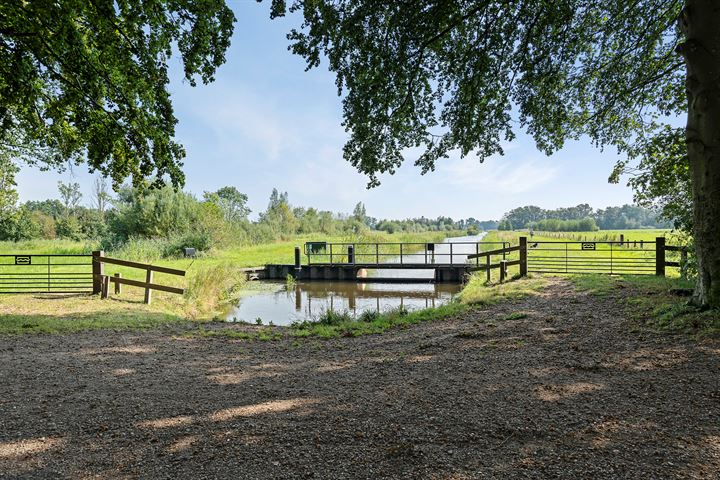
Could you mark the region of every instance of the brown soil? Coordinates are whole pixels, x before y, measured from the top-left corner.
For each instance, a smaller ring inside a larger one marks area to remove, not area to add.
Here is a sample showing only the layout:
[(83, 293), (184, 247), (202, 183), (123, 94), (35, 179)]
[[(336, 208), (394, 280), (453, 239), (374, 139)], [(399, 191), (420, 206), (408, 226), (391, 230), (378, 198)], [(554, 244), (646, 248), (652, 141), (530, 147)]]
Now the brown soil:
[[(640, 329), (625, 318), (619, 297), (590, 297), (557, 280), (540, 296), (498, 305), (457, 318), (366, 337), (331, 340), (282, 340), (272, 342), (187, 338), (168, 330), (132, 333), (97, 332), (60, 336), (0, 337), (0, 476), (26, 478), (241, 478), (256, 479), (323, 478), (463, 479), (468, 478), (720, 478), (720, 341), (657, 334)], [(516, 311), (528, 314), (524, 319), (505, 319)]]

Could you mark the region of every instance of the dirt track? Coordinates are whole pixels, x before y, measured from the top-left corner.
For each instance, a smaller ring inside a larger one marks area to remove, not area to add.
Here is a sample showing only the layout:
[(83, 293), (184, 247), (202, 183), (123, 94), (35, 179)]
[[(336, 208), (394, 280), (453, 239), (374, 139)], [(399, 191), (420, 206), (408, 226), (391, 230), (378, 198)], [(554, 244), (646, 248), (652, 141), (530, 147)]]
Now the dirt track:
[[(701, 341), (637, 331), (623, 316), (618, 299), (586, 296), (558, 280), (542, 296), (500, 305), (459, 318), (361, 338), (265, 342), (183, 338), (170, 331), (131, 333), (100, 332), (62, 336), (0, 337), (0, 477), (39, 478), (387, 478), (410, 479), (521, 478), (720, 478), (720, 340)], [(525, 312), (526, 318), (505, 320), (512, 312)]]

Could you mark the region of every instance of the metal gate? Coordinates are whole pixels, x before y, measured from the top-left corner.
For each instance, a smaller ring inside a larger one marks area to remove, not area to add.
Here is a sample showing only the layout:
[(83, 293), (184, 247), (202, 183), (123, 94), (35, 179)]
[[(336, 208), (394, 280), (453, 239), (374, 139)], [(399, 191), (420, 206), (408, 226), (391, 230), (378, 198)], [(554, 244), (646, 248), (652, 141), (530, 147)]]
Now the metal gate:
[(580, 242), (544, 241), (534, 242), (528, 240), (527, 257), (528, 271), (538, 273), (569, 273), (573, 274), (594, 273), (621, 274), (657, 274), (657, 266), (656, 241), (625, 241), (621, 242), (603, 241)]
[(0, 256), (0, 294), (35, 293), (93, 293), (93, 256), (89, 254), (51, 254), (37, 255), (5, 254)]

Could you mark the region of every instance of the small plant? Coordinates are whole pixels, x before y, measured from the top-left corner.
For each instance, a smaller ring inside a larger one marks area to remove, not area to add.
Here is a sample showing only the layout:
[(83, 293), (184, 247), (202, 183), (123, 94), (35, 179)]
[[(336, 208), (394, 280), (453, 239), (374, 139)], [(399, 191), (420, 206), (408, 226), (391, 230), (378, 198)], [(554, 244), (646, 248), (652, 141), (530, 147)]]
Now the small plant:
[(255, 321), (256, 325), (262, 325), (263, 323), (263, 322), (262, 318), (258, 317)]
[(528, 317), (528, 314), (523, 312), (513, 312), (505, 317), (505, 320), (516, 320), (523, 319)]
[(348, 311), (338, 312), (333, 311), (335, 310), (327, 310), (317, 319), (316, 323), (323, 325), (338, 325), (344, 323), (353, 321), (353, 318)]
[(409, 311), (403, 306), (398, 306), (388, 311), (387, 314), (389, 316), (394, 316), (403, 317), (408, 315)]
[(296, 284), (296, 279), (290, 274), (289, 273), (286, 277), (286, 288), (287, 290), (291, 290), (295, 288)]
[(381, 316), (380, 312), (373, 310), (366, 310), (368, 311), (363, 311), (359, 317), (359, 321), (369, 323), (378, 320)]

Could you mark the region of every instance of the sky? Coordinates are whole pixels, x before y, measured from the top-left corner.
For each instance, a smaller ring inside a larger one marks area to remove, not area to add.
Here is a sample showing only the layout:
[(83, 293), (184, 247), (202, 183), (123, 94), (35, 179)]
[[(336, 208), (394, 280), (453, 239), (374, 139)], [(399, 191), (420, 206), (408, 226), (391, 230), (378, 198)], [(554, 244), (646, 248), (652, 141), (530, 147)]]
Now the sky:
[[(215, 83), (192, 88), (177, 70), (170, 87), (177, 119), (176, 140), (185, 146), (187, 153), (185, 161), (186, 189), (197, 195), (231, 184), (247, 195), (254, 216), (266, 208), (272, 188), (287, 191), (292, 205), (349, 213), (357, 202), (363, 201), (369, 215), (379, 218), (437, 217), (441, 215), (456, 218), (498, 219), (512, 208), (527, 205), (554, 208), (587, 203), (596, 208), (632, 203), (632, 190), (623, 183), (610, 185), (607, 180), (618, 157), (613, 148), (600, 152), (587, 140), (566, 143), (566, 147), (549, 157), (536, 149), (533, 140), (520, 132), (517, 138), (505, 147), (505, 155), (491, 158), (481, 163), (473, 156), (462, 158), (457, 154), (437, 162), (435, 171), (422, 176), (411, 154), (394, 176), (383, 175), (381, 187), (366, 189), (368, 180), (342, 158), (342, 148), (348, 136), (342, 126), (342, 111), (333, 73), (327, 71), (327, 63), (306, 73), (304, 59), (287, 52), (286, 32), (298, 25), (297, 18), (269, 20), (269, 2), (257, 3), (253, 0), (228, 0), (238, 19), (226, 63), (217, 71)], [(92, 177), (81, 164), (64, 173), (44, 172), (24, 166), (17, 178), (21, 201), (58, 198), (57, 181), (78, 181), (84, 194), (83, 203), (90, 204)]]

